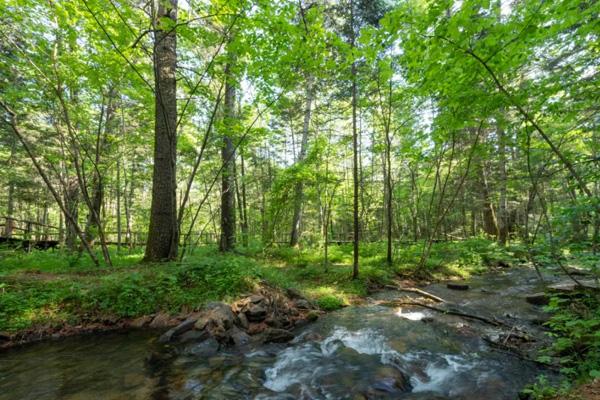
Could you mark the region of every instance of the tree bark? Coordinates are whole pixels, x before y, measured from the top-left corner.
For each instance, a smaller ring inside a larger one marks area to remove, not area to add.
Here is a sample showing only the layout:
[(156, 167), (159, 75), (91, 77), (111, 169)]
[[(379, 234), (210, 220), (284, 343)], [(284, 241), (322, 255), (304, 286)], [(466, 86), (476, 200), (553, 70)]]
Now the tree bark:
[(8, 186), (7, 203), (7, 214), (5, 222), (4, 231), (4, 236), (8, 238), (12, 236), (14, 228), (15, 223), (14, 219), (15, 205), (15, 185), (14, 178), (12, 175), (13, 171), (14, 160), (16, 151), (16, 142), (15, 138), (11, 136), (10, 140), (11, 146), (10, 157), (7, 164), (7, 168), (10, 172), (11, 176), (9, 176)]
[(77, 225), (79, 204), (80, 190), (77, 178), (71, 177), (66, 182), (67, 187), (65, 188), (63, 197), (66, 210), (73, 218), (65, 218), (66, 226), (65, 246), (70, 251), (75, 251), (77, 246)]
[(495, 237), (499, 237), (498, 230), (498, 226), (495, 208), (491, 199), (487, 177), (487, 174), (485, 170), (485, 165), (481, 165), (481, 174), (480, 187), (483, 205), (483, 226), (485, 233), (491, 236)]
[(124, 167), (123, 173), (125, 181), (124, 184), (124, 201), (126, 232), (126, 241), (130, 251), (133, 247), (134, 243), (133, 239), (132, 226), (132, 218), (131, 211), (134, 195), (135, 186), (134, 185), (134, 175), (135, 165), (133, 162), (131, 165), (129, 183), (127, 180), (127, 172)]
[(221, 234), (219, 247), (220, 251), (225, 252), (232, 251), (235, 246), (235, 223), (235, 172), (234, 168), (235, 158), (234, 159), (235, 149), (231, 135), (234, 124), (235, 112), (235, 84), (233, 81), (232, 71), (234, 60), (230, 53), (229, 59), (225, 67), (225, 77), (224, 122), (223, 127), (226, 132), (223, 132), (223, 139), (221, 152), (223, 167), (221, 177), (222, 181), (221, 194)]
[(498, 142), (499, 164), (499, 175), (500, 194), (498, 212), (498, 242), (501, 246), (505, 246), (507, 242), (509, 233), (509, 218), (507, 202), (507, 180), (506, 157), (506, 153), (505, 132), (499, 125), (497, 130)]
[[(313, 78), (309, 76), (306, 83), (306, 102), (305, 107), (300, 152), (296, 162), (300, 163), (305, 159), (308, 147), (308, 140), (313, 98)], [(300, 229), (302, 209), (304, 196), (303, 187), (303, 181), (298, 181), (295, 186), (294, 191), (292, 226), (290, 237), (290, 246), (294, 247), (298, 245), (300, 234)]]
[(176, 30), (169, 26), (164, 26), (162, 19), (167, 18), (173, 23), (177, 23), (177, 0), (159, 1), (155, 18), (153, 22), (155, 30), (154, 55), (155, 93), (155, 137), (152, 194), (149, 229), (144, 261), (155, 261), (176, 260), (178, 251), (179, 233), (177, 224), (176, 183), (176, 156), (177, 136), (176, 132), (177, 116), (176, 89), (176, 66), (177, 62), (176, 45)]
[(248, 247), (249, 236), (248, 227), (248, 216), (247, 199), (247, 195), (245, 177), (245, 162), (244, 158), (243, 153), (240, 154), (241, 172), (241, 203), (242, 217), (241, 226), (243, 246)]
[[(388, 88), (387, 109), (384, 116), (385, 142), (385, 157), (384, 178), (385, 182), (384, 187), (384, 192), (386, 197), (384, 203), (386, 211), (385, 216), (387, 245), (386, 260), (388, 265), (392, 265), (393, 261), (393, 248), (392, 239), (393, 217), (393, 195), (391, 157), (391, 136), (390, 136), (392, 112), (392, 80), (390, 76), (388, 84)], [(382, 106), (382, 108), (382, 114), (384, 111)]]
[(116, 211), (117, 233), (117, 251), (120, 251), (121, 247), (122, 239), (122, 231), (121, 208), (121, 180), (120, 176), (121, 172), (121, 160), (119, 155), (116, 166), (117, 170), (116, 183)]
[[(359, 273), (359, 185), (359, 177), (358, 142), (357, 119), (357, 62), (353, 60), (351, 65), (352, 95), (352, 138), (353, 160), (353, 271), (352, 278), (357, 280)], [(352, 31), (351, 36), (351, 48), (354, 49), (355, 45), (355, 40), (354, 1), (350, 0), (350, 12), (351, 16), (350, 27)]]

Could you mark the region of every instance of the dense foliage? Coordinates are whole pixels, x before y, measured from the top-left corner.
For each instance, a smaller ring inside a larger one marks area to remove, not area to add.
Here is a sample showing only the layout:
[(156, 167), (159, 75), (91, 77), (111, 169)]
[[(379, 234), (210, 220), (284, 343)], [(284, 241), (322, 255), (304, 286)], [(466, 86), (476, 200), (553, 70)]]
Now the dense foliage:
[[(598, 274), (600, 241), (600, 123), (598, 95), (600, 80), (600, 2), (591, 0), (522, 1), (514, 0), (156, 0), (71, 0), (66, 1), (4, 0), (0, 4), (0, 237), (7, 246), (1, 265), (0, 329), (19, 330), (46, 320), (56, 323), (108, 313), (127, 318), (156, 311), (196, 307), (209, 299), (236, 295), (264, 277), (283, 286), (306, 285), (324, 310), (347, 304), (348, 296), (366, 293), (366, 286), (386, 282), (400, 272), (420, 280), (470, 273), (499, 263), (564, 266), (573, 253), (591, 272)], [(598, 376), (597, 294), (586, 294), (583, 299), (554, 299), (550, 327), (558, 337), (554, 347), (568, 373), (594, 378)], [(59, 248), (56, 253), (15, 255), (13, 246)], [(295, 268), (276, 269), (279, 262)]]

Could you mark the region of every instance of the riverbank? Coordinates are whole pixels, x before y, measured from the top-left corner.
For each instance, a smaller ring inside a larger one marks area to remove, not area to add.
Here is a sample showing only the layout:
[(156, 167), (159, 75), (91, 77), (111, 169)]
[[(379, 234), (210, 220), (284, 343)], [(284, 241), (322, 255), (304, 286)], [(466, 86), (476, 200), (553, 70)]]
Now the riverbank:
[[(446, 283), (434, 285), (437, 294), (453, 303), (463, 299), (472, 305), (472, 298), (481, 299), (481, 309), (500, 306), (486, 297), (501, 294), (509, 303), (499, 308), (520, 313), (532, 307), (526, 295), (539, 294), (533, 286), (517, 296), (519, 300), (513, 303), (512, 288), (527, 284), (519, 278), (504, 282), (502, 276), (510, 276), (526, 269), (509, 269), (508, 265), (519, 265), (519, 248), (500, 249), (490, 242), (479, 240), (469, 242), (436, 244), (430, 260), (424, 268), (415, 268), (419, 246), (406, 247), (399, 253), (393, 266), (385, 266), (384, 244), (370, 244), (362, 247), (360, 279), (350, 280), (352, 255), (350, 246), (334, 246), (330, 252), (330, 263), (325, 271), (320, 249), (273, 249), (267, 252), (221, 255), (214, 249), (204, 248), (182, 263), (155, 265), (140, 264), (141, 253), (114, 255), (115, 267), (98, 269), (86, 264), (86, 259), (74, 260), (59, 252), (36, 252), (29, 254), (15, 254), (0, 261), (0, 323), (3, 327), (2, 346), (7, 347), (47, 339), (57, 339), (83, 334), (94, 334), (77, 340), (91, 341), (101, 337), (100, 333), (119, 331), (129, 334), (148, 332), (155, 338), (176, 326), (190, 327), (184, 321), (194, 321), (194, 328), (208, 302), (227, 302), (237, 316), (235, 326), (241, 329), (240, 311), (245, 314), (247, 310), (239, 304), (252, 304), (252, 294), (263, 296), (260, 291), (267, 287), (284, 294), (289, 287), (319, 311), (308, 316), (310, 309), (304, 309), (299, 313), (294, 301), (286, 300), (288, 311), (282, 321), (273, 321), (267, 318), (241, 330), (255, 341), (271, 340), (265, 331), (282, 325), (295, 332), (297, 320), (300, 325), (321, 315), (321, 311), (335, 310), (346, 305), (361, 305), (343, 311), (352, 314), (355, 310), (373, 306), (373, 300), (397, 286), (412, 287), (445, 279), (464, 279), (482, 272), (495, 270), (499, 273), (474, 278), (485, 281), (494, 289), (471, 287), (465, 291), (446, 289)], [(562, 302), (550, 301), (554, 318), (551, 327), (560, 339), (555, 341), (560, 347), (549, 347), (547, 355), (554, 365), (565, 360), (561, 366), (573, 369), (565, 374), (572, 382), (583, 381), (596, 374), (595, 356), (588, 351), (577, 353), (579, 348), (595, 349), (598, 344), (592, 333), (597, 323), (591, 316), (598, 308), (593, 296), (583, 303), (581, 294), (575, 294), (577, 310), (571, 308), (570, 295), (565, 295)], [(557, 392), (546, 384), (539, 384), (532, 392), (530, 399), (547, 399)], [(565, 266), (581, 262), (586, 269), (585, 259), (573, 257), (565, 260)], [(430, 311), (426, 306), (407, 313), (410, 318)], [(527, 281), (538, 282), (534, 270), (529, 268)], [(505, 293), (494, 281), (496, 275), (509, 291)], [(564, 275), (558, 268), (548, 268), (546, 273)], [(577, 356), (569, 360), (557, 357), (566, 353)], [(516, 337), (514, 329), (509, 329), (508, 339)], [(240, 338), (224, 337), (226, 343)], [(198, 327), (190, 336), (204, 331)], [(499, 336), (502, 345), (508, 342)], [(377, 295), (381, 288), (388, 291)]]
[(421, 283), (441, 279), (467, 276), (497, 265), (500, 259), (504, 263), (517, 262), (515, 252), (500, 250), (492, 243), (482, 239), (458, 243), (435, 243), (432, 255), (424, 269), (415, 268), (421, 245), (404, 246), (396, 256), (397, 262), (390, 267), (385, 264), (384, 243), (364, 244), (361, 249), (361, 273), (359, 279), (351, 280), (351, 246), (331, 246), (328, 267), (324, 269), (322, 251), (318, 249), (273, 249), (265, 252), (246, 249), (244, 254), (221, 255), (213, 247), (199, 249), (183, 262), (157, 265), (140, 264), (142, 253), (112, 250), (114, 264), (112, 268), (95, 268), (85, 257), (79, 258), (57, 251), (37, 251), (27, 254), (17, 252), (5, 253), (0, 261), (0, 346), (4, 347), (51, 338), (57, 338), (79, 334), (138, 328), (141, 321), (156, 321), (146, 327), (161, 329), (176, 325), (210, 301), (232, 302), (246, 294), (255, 292), (263, 280), (278, 288), (295, 288), (321, 309), (327, 311), (360, 301), (372, 291), (390, 284), (399, 278)]
[[(524, 296), (539, 289), (539, 284), (532, 268), (512, 268), (472, 277), (460, 282), (470, 287), (465, 291), (447, 288), (447, 282), (425, 285), (422, 290), (445, 300), (434, 307), (461, 310), (478, 316), (497, 317), (511, 326), (497, 326), (447, 313), (394, 303), (412, 299), (426, 305), (427, 299), (416, 293), (386, 289), (372, 293), (359, 304), (319, 316), (315, 322), (290, 329), (294, 336), (278, 336), (276, 342), (266, 342), (248, 326), (249, 344), (221, 346), (221, 340), (248, 338), (221, 335), (228, 332), (239, 334), (243, 317), (254, 320), (268, 318), (261, 310), (263, 304), (278, 304), (270, 309), (286, 310), (281, 304), (253, 296), (231, 309), (218, 303), (206, 308), (207, 314), (199, 315), (191, 328), (190, 322), (171, 332), (176, 339), (163, 342), (154, 332), (130, 331), (124, 334), (94, 335), (26, 346), (4, 353), (0, 371), (7, 378), (0, 383), (0, 388), (12, 398), (42, 398), (53, 400), (66, 393), (75, 398), (140, 398), (163, 397), (252, 398), (301, 397), (370, 399), (374, 398), (449, 399), (453, 398), (503, 400), (516, 397), (518, 391), (546, 370), (543, 366), (506, 351), (500, 351), (484, 342), (491, 332), (503, 332), (513, 337), (518, 333), (510, 327), (536, 320), (543, 314), (541, 308), (527, 303)], [(34, 388), (28, 383), (31, 376), (40, 376)], [(503, 314), (506, 309), (512, 310), (510, 317)], [(39, 395), (38, 387), (49, 395)]]

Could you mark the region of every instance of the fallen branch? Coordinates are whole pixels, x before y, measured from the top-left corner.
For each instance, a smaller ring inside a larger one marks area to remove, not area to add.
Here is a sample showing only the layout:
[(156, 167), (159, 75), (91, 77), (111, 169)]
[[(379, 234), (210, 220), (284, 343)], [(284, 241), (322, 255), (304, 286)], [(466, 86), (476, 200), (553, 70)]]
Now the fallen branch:
[(417, 306), (422, 307), (445, 314), (458, 316), (475, 320), (494, 326), (499, 327), (503, 327), (510, 328), (510, 326), (503, 322), (496, 319), (492, 319), (485, 317), (477, 315), (469, 314), (461, 311), (450, 309), (439, 308), (434, 306), (419, 302), (413, 301), (394, 302), (395, 305), (410, 306)]
[(496, 342), (486, 337), (482, 337), (482, 340), (486, 342), (491, 348), (497, 351), (514, 356), (524, 361), (531, 362), (546, 368), (559, 371), (560, 367), (554, 363), (545, 363), (531, 357), (521, 350), (512, 346), (501, 343)]
[(447, 303), (447, 301), (442, 298), (420, 289), (416, 288), (408, 288), (392, 285), (385, 285), (385, 287), (389, 289), (396, 290), (404, 292), (415, 293), (440, 303)]
[(504, 345), (506, 345), (508, 341), (511, 337), (516, 327), (516, 326), (517, 325), (513, 326), (506, 336), (502, 343)]

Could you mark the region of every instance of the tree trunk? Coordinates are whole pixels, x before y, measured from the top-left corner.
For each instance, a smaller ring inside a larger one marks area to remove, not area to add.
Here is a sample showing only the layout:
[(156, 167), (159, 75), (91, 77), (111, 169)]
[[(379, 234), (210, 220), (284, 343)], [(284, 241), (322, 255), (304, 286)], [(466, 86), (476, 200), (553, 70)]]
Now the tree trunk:
[[(111, 96), (109, 99), (109, 104), (106, 108), (106, 113), (103, 100), (96, 139), (95, 150), (94, 170), (92, 180), (92, 194), (90, 208), (88, 213), (85, 231), (86, 239), (91, 246), (93, 246), (96, 235), (100, 228), (98, 224), (96, 216), (100, 216), (102, 207), (104, 188), (102, 175), (100, 173), (100, 165), (101, 159), (106, 143), (106, 137), (109, 121), (112, 121), (114, 110), (114, 104)], [(103, 128), (103, 120), (105, 121)]]
[(4, 231), (4, 236), (8, 238), (12, 236), (14, 228), (15, 222), (14, 220), (15, 204), (14, 198), (15, 194), (15, 185), (14, 178), (12, 177), (14, 161), (16, 150), (16, 146), (17, 142), (13, 135), (10, 137), (11, 143), (10, 157), (7, 164), (7, 168), (10, 172), (11, 176), (9, 176), (8, 186), (7, 203), (7, 214), (5, 222)]
[(385, 202), (386, 208), (387, 249), (386, 261), (388, 265), (392, 265), (393, 259), (392, 238), (393, 216), (393, 196), (392, 189), (393, 191), (391, 173), (392, 175), (391, 166), (391, 139), (390, 134), (392, 110), (392, 81), (390, 77), (389, 83), (388, 114), (387, 121), (385, 125), (385, 168), (386, 172), (385, 177), (385, 192), (387, 201)]
[(226, 132), (223, 132), (223, 140), (221, 152), (223, 166), (222, 175), (221, 202), (221, 234), (219, 247), (220, 251), (225, 252), (233, 250), (235, 246), (235, 180), (234, 161), (235, 149), (233, 143), (231, 133), (234, 125), (233, 121), (235, 117), (235, 98), (236, 96), (232, 73), (233, 59), (230, 54), (228, 62), (225, 68), (225, 80), (226, 78), (224, 109), (224, 122), (223, 126)]
[[(359, 166), (358, 153), (357, 109), (357, 69), (356, 62), (353, 61), (351, 68), (352, 84), (352, 134), (353, 156), (353, 271), (352, 278), (354, 279), (358, 278), (359, 272), (359, 185), (359, 177), (358, 170)], [(352, 28), (354, 33), (354, 25), (353, 2), (351, 2)], [(354, 35), (353, 33), (352, 43), (352, 47), (354, 47)]]
[(76, 251), (77, 233), (77, 229), (76, 222), (78, 219), (79, 202), (80, 190), (77, 179), (71, 176), (66, 182), (67, 186), (64, 193), (64, 202), (67, 212), (72, 216), (72, 220), (68, 218), (65, 219), (66, 225), (66, 233), (65, 242), (66, 248), (70, 251)]
[(495, 237), (499, 236), (498, 230), (498, 226), (495, 209), (492, 201), (490, 195), (488, 182), (487, 178), (486, 167), (482, 162), (481, 169), (481, 173), (480, 188), (483, 204), (483, 225), (485, 233), (491, 236)]
[(248, 229), (248, 218), (247, 197), (246, 193), (245, 172), (245, 163), (243, 154), (240, 154), (241, 168), (241, 205), (242, 213), (243, 217), (241, 223), (242, 239), (244, 247), (248, 247), (248, 240), (249, 236)]
[[(313, 78), (309, 76), (306, 83), (306, 103), (304, 113), (303, 127), (300, 152), (298, 157), (297, 162), (301, 163), (305, 159), (308, 146), (308, 138), (312, 107), (313, 93)], [(304, 193), (303, 192), (303, 185), (302, 181), (298, 181), (295, 186), (294, 191), (292, 227), (290, 237), (290, 246), (297, 246), (299, 241), (301, 217)]]
[(507, 203), (507, 180), (505, 131), (499, 126), (497, 130), (498, 140), (499, 166), (499, 175), (500, 195), (498, 211), (498, 242), (501, 246), (505, 246), (507, 242), (509, 233), (509, 219)]
[[(176, 160), (177, 138), (176, 130), (177, 118), (176, 85), (176, 66), (177, 62), (176, 45), (176, 30), (170, 25), (177, 23), (177, 0), (159, 1), (156, 17), (153, 21), (155, 32), (154, 55), (155, 93), (155, 136), (152, 196), (148, 237), (144, 260), (149, 261), (156, 261), (173, 260), (177, 259), (179, 236), (177, 223), (176, 200)], [(166, 18), (171, 19), (170, 24), (166, 26), (162, 20)]]
[[(128, 247), (131, 250), (133, 247), (134, 243), (133, 243), (132, 224), (131, 208), (134, 196), (134, 173), (135, 165), (136, 164), (132, 163), (130, 173), (129, 186), (129, 190), (125, 189), (126, 191), (124, 201), (125, 214), (126, 224), (126, 239)], [(125, 188), (127, 188), (127, 180), (125, 183)], [(126, 173), (124, 170), (124, 177), (126, 178)]]
[(116, 183), (116, 212), (117, 234), (117, 251), (119, 252), (121, 248), (122, 236), (121, 208), (121, 181), (120, 177), (121, 171), (121, 160), (119, 155), (116, 166), (117, 170)]

